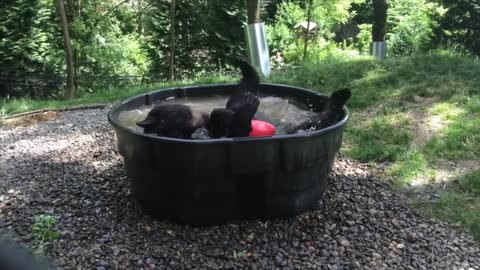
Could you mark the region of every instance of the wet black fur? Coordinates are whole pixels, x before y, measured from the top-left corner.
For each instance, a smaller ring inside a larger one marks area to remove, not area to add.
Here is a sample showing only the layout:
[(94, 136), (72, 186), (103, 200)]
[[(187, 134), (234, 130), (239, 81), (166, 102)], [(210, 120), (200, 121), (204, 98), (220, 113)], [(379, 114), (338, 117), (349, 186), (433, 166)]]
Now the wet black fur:
[[(136, 124), (144, 129), (144, 133), (153, 133), (160, 136), (184, 139), (189, 139), (194, 131), (198, 128), (202, 127), (203, 125), (196, 126), (192, 124), (195, 119), (193, 119), (193, 113), (190, 107), (182, 104), (167, 104), (154, 107), (148, 114), (145, 120), (142, 121)], [(207, 121), (209, 115), (203, 114), (204, 121)]]
[(229, 99), (226, 104), (226, 108), (234, 112), (238, 111), (239, 109), (245, 101), (243, 98), (245, 94), (249, 93), (254, 95), (258, 95), (258, 91), (260, 80), (259, 76), (254, 67), (249, 64), (245, 59), (237, 58), (235, 63), (240, 67), (242, 74), (242, 78), (235, 88), (234, 92)]
[[(211, 138), (230, 137), (247, 137), (251, 131), (251, 122), (259, 106), (260, 101), (256, 95), (258, 93), (259, 77), (254, 68), (243, 59), (237, 59), (236, 61), (242, 72), (242, 79), (236, 86), (226, 105), (226, 108), (222, 108), (214, 109), (209, 116), (206, 114), (202, 114), (205, 126)], [(194, 131), (202, 126), (191, 125), (199, 120), (194, 118), (194, 114), (189, 106), (178, 104), (169, 104), (167, 105), (160, 105), (152, 109), (145, 120), (136, 124), (144, 129), (144, 133), (153, 133), (159, 136), (186, 139), (190, 139)]]
[(320, 129), (327, 127), (333, 124), (338, 121), (338, 118), (341, 114), (343, 107), (351, 96), (351, 89), (347, 88), (343, 88), (336, 91), (332, 93), (328, 100), (324, 110), (319, 114), (315, 117), (304, 122), (296, 126), (287, 129), (287, 134), (291, 134), (295, 133), (300, 130), (306, 130), (311, 128)]
[(245, 93), (242, 95), (237, 97), (236, 103), (237, 103), (235, 112), (231, 110), (222, 108), (213, 110), (210, 116), (210, 118), (207, 124), (207, 129), (211, 138), (230, 137), (228, 138), (241, 137), (248, 137), (252, 129), (251, 125), (251, 121), (256, 113), (259, 106), (260, 102), (257, 96), (251, 93)]

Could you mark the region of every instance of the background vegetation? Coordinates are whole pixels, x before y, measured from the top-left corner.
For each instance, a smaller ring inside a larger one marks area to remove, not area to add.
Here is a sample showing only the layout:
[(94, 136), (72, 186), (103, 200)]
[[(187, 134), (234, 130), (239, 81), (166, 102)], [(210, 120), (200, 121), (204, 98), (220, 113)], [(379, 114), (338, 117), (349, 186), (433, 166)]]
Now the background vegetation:
[[(163, 81), (169, 77), (168, 70), (171, 22), (170, 14), (171, 0), (64, 0), (73, 51), (75, 83), (81, 94), (112, 86), (139, 85)], [(0, 13), (0, 98), (29, 97), (37, 99), (59, 98), (65, 86), (65, 60), (62, 34), (56, 0), (7, 0), (2, 2)], [(261, 16), (266, 25), (273, 66), (290, 66), (318, 62), (332, 54), (341, 53), (348, 55), (368, 54), (373, 20), (372, 0), (313, 0), (311, 8), (311, 21), (318, 25), (310, 37), (307, 59), (303, 59), (303, 41), (297, 24), (306, 21), (309, 0), (270, 0), (265, 2)], [(175, 79), (181, 79), (229, 69), (232, 55), (245, 55), (245, 47), (243, 27), (246, 23), (246, 5), (244, 0), (198, 0), (194, 1), (176, 1), (175, 18)], [(471, 0), (389, 0), (387, 35), (389, 57), (412, 55), (441, 47), (456, 48), (476, 55), (480, 54), (480, 6)]]

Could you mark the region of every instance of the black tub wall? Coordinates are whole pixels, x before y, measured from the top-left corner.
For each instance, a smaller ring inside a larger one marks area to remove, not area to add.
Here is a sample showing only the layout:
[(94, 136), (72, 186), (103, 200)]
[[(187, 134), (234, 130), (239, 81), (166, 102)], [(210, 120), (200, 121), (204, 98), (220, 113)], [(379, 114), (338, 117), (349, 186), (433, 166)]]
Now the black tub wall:
[[(168, 139), (140, 134), (123, 128), (115, 128), (119, 151), (124, 158), (125, 170), (130, 180), (133, 194), (147, 212), (159, 218), (167, 218), (173, 221), (195, 225), (203, 225), (220, 224), (232, 220), (250, 218), (263, 218), (288, 217), (309, 209), (316, 204), (326, 189), (329, 175), (337, 152), (341, 146), (344, 126), (348, 114), (346, 113), (344, 123), (336, 127), (309, 135), (299, 136), (280, 136), (276, 138), (247, 138), (200, 141)], [(169, 92), (164, 91), (150, 95), (154, 101), (172, 94), (176, 90)], [(127, 107), (140, 104), (138, 100), (127, 105)], [(324, 96), (320, 96), (319, 100), (323, 101)], [(315, 95), (310, 100), (318, 99)], [(212, 89), (202, 90), (206, 93)]]

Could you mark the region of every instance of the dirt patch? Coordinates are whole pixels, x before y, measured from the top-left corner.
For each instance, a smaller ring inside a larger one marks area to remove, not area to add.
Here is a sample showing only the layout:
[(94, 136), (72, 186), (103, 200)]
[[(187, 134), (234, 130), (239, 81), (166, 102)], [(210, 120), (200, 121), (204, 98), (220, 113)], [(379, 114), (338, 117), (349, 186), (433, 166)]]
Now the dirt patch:
[(57, 115), (57, 113), (67, 111), (71, 111), (93, 109), (101, 109), (106, 108), (112, 106), (108, 104), (94, 104), (92, 105), (87, 105), (71, 106), (63, 108), (44, 109), (40, 110), (30, 111), (13, 115), (10, 115), (0, 119), (0, 126), (26, 126), (43, 122), (54, 119)]
[(53, 111), (45, 111), (47, 112), (43, 112), (34, 114), (24, 115), (17, 117), (8, 119), (4, 119), (0, 120), (0, 125), (17, 127), (22, 126), (27, 126), (54, 119), (57, 116), (57, 112)]
[(435, 103), (435, 98), (430, 98), (415, 96), (414, 99), (417, 106), (411, 111), (413, 122), (413, 145), (418, 149), (424, 147), (429, 140), (443, 128), (446, 124), (439, 115), (429, 116), (426, 111)]

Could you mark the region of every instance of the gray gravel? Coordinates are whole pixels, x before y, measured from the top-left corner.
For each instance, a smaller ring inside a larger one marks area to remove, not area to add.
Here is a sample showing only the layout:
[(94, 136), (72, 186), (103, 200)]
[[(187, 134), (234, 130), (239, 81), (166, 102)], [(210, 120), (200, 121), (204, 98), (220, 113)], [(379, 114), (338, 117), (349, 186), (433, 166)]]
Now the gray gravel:
[(376, 177), (374, 171), (366, 165), (341, 157), (337, 159), (328, 191), (315, 210), (289, 220), (249, 221), (207, 228), (192, 228), (155, 220), (143, 214), (133, 200), (116, 146), (113, 129), (105, 119), (108, 109), (60, 112), (55, 119), (25, 127), (0, 127), (0, 234), (10, 234), (17, 242), (31, 246), (31, 228), (34, 215), (47, 214), (58, 218), (57, 229), (61, 236), (48, 245), (47, 255), (59, 269), (307, 269), (480, 269), (480, 250), (471, 237), (442, 222), (425, 219), (409, 208), (401, 195), (393, 193), (386, 182)]

